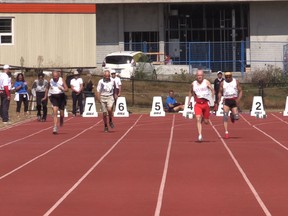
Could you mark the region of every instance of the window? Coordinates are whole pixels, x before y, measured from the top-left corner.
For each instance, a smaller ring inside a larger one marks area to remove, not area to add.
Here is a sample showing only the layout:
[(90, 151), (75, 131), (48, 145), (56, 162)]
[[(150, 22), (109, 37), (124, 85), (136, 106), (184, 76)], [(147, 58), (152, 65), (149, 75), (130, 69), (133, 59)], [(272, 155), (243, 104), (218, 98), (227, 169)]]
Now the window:
[(3, 17), (1, 18), (0, 16), (0, 45), (9, 45), (13, 44), (13, 19), (11, 18)]
[(109, 64), (130, 64), (132, 60), (132, 57), (130, 56), (126, 56), (122, 55), (124, 56), (107, 56), (105, 60), (106, 63)]

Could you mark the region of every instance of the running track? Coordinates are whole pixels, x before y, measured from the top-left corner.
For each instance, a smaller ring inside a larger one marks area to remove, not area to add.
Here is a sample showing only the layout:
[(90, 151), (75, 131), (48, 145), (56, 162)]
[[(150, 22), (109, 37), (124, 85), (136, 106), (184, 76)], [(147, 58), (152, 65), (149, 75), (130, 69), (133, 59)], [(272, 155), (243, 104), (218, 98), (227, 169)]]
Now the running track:
[(242, 113), (240, 120), (236, 124), (229, 123), (230, 139), (223, 139), (222, 117), (211, 116), (211, 124), (203, 126), (203, 143), (196, 142), (197, 137), (195, 121), (183, 118), (180, 114), (172, 114), (165, 117), (150, 117), (146, 115), (131, 114), (129, 118), (114, 118), (116, 127), (108, 133), (104, 133), (101, 118), (66, 117), (64, 127), (60, 128), (59, 135), (52, 135), (52, 118), (45, 123), (31, 121), (0, 130), (0, 215), (6, 216), (63, 215), (138, 216), (185, 216), (198, 215), (203, 216), (220, 215), (235, 216), (288, 215), (288, 120), (279, 113), (268, 113), (268, 119), (258, 119)]

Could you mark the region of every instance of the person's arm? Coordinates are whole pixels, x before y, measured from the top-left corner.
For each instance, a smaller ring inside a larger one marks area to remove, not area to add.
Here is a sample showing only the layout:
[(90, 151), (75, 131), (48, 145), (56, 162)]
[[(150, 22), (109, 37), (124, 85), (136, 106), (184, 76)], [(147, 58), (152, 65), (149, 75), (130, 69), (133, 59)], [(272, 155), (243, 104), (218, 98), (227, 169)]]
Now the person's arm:
[(167, 109), (169, 107), (170, 108), (174, 108), (174, 104), (172, 104), (172, 101), (170, 97), (167, 97), (166, 102), (167, 107), (168, 105)]
[(240, 102), (240, 101), (242, 97), (243, 92), (242, 89), (242, 88), (238, 80), (236, 80), (237, 84), (238, 94), (238, 98), (237, 96), (236, 103), (238, 107)]
[(101, 86), (101, 80), (99, 80), (96, 88), (96, 101), (97, 99), (100, 103), (100, 98), (101, 94), (100, 96)]
[(217, 77), (214, 81), (214, 91), (217, 92), (217, 83), (216, 85), (217, 81)]
[(36, 80), (35, 80), (32, 85), (32, 89), (36, 89), (37, 88), (37, 84)]
[(63, 85), (64, 89), (63, 89), (65, 92), (68, 91), (68, 87), (65, 80), (63, 78)]
[[(46, 100), (48, 97), (48, 93), (49, 85), (48, 81), (45, 85), (45, 94), (43, 98), (40, 100), (42, 101)], [(45, 82), (45, 81), (44, 80), (44, 82)]]
[(82, 80), (80, 83), (80, 88), (79, 92), (82, 92), (84, 87), (82, 78), (81, 80)]
[(22, 87), (22, 86), (19, 82), (15, 82), (14, 84), (15, 90), (16, 92), (20, 90)]
[(68, 87), (67, 86), (66, 81), (63, 77), (62, 79), (62, 83), (64, 84), (60, 85), (58, 83), (58, 87), (59, 89), (64, 91), (64, 92), (68, 91)]
[(188, 103), (190, 107), (190, 102), (192, 97), (194, 96), (193, 88), (193, 84), (192, 82), (190, 89), (190, 90), (188, 94)]
[(9, 87), (8, 86), (4, 86), (4, 90), (7, 96), (7, 99), (10, 100), (10, 94)]
[(217, 103), (220, 105), (221, 98), (223, 94), (223, 82), (221, 82), (219, 88), (218, 95), (218, 99)]
[(207, 79), (207, 85), (210, 90), (212, 94), (212, 96), (211, 96), (213, 100), (215, 99), (213, 99), (215, 94), (215, 93), (214, 89), (209, 81)]
[(119, 88), (118, 97), (122, 96), (121, 95), (122, 87), (121, 80), (118, 84), (118, 90)]
[(116, 94), (116, 83), (114, 79), (113, 84), (113, 94), (114, 98), (118, 99), (116, 98), (118, 98), (118, 94)]

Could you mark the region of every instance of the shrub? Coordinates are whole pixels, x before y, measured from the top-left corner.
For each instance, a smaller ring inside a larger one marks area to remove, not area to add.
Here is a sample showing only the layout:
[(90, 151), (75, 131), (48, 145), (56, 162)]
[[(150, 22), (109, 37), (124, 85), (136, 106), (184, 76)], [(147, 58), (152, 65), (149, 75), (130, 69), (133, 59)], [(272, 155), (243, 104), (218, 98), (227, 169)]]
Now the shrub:
[(273, 65), (269, 65), (264, 69), (259, 69), (255, 70), (252, 74), (251, 81), (253, 83), (258, 83), (262, 85), (264, 86), (262, 87), (266, 87), (270, 84), (273, 83), (277, 83), (282, 82), (286, 80), (286, 77), (283, 77), (283, 73), (282, 69), (278, 67), (274, 67)]

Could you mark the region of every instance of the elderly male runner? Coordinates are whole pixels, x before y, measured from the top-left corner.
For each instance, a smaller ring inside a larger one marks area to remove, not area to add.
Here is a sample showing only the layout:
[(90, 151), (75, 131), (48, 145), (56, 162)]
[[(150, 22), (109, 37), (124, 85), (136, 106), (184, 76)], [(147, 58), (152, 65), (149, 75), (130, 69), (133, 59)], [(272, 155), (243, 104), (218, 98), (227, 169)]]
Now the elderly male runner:
[(225, 80), (221, 82), (219, 91), (218, 96), (218, 104), (220, 103), (222, 95), (223, 97), (223, 110), (224, 114), (223, 118), (224, 124), (225, 134), (225, 138), (227, 139), (229, 138), (228, 127), (228, 116), (230, 109), (231, 111), (230, 117), (232, 123), (239, 119), (239, 114), (238, 109), (239, 103), (242, 97), (242, 89), (239, 83), (239, 81), (234, 78), (232, 78), (232, 73), (230, 72), (225, 72), (224, 77), (225, 75)]
[(109, 116), (109, 122), (110, 128), (114, 128), (114, 125), (112, 119), (112, 112), (114, 101), (114, 95), (112, 95), (116, 92), (114, 90), (115, 86), (115, 82), (110, 77), (110, 71), (105, 69), (103, 79), (101, 79), (98, 81), (97, 90), (97, 99), (101, 104), (101, 108), (103, 113), (104, 131), (104, 132), (108, 132), (107, 115)]
[(212, 94), (212, 98), (214, 98), (214, 90), (210, 82), (206, 79), (204, 79), (204, 74), (203, 70), (198, 70), (196, 74), (196, 80), (192, 82), (191, 86), (191, 90), (189, 92), (189, 100), (187, 101), (190, 101), (191, 97), (194, 96), (195, 106), (194, 105), (194, 110), (196, 118), (198, 133), (198, 140), (200, 143), (203, 139), (202, 134), (202, 125), (203, 119), (205, 124), (208, 124), (209, 122), (210, 111), (209, 100), (211, 97), (211, 92)]
[[(60, 112), (60, 127), (62, 127), (64, 123), (64, 111), (66, 103), (66, 96), (64, 92), (68, 90), (68, 88), (65, 81), (60, 76), (60, 72), (56, 70), (55, 69), (52, 73), (52, 77), (49, 83), (50, 102), (51, 102), (53, 109), (53, 121), (54, 125), (53, 130), (53, 134), (58, 134), (58, 109)], [(48, 92), (45, 96), (46, 98), (47, 96)]]

